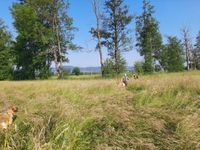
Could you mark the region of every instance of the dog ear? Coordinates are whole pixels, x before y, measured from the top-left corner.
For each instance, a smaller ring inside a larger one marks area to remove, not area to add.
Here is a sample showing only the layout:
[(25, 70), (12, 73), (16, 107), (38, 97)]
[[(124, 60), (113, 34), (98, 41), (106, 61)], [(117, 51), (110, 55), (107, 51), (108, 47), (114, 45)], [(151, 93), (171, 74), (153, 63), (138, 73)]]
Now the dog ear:
[(18, 107), (12, 107), (13, 112), (18, 112)]

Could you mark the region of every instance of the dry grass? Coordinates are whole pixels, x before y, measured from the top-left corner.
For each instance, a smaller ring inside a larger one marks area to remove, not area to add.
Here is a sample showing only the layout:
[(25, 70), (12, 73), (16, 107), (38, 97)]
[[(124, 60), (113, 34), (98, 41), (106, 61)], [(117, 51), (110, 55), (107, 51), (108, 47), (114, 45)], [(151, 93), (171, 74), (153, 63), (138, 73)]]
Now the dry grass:
[[(170, 150), (177, 149), (200, 149), (200, 138), (199, 134), (200, 130), (200, 79), (199, 72), (193, 72), (189, 73), (162, 74), (140, 77), (140, 80), (131, 80), (128, 87), (124, 88), (117, 85), (117, 80), (66, 80), (58, 81), (54, 80), (44, 81), (0, 82), (0, 107), (2, 111), (5, 106), (14, 105), (19, 106), (19, 113), (14, 125), (9, 128), (8, 133), (8, 149), (13, 150), (25, 150), (29, 149), (46, 150), (62, 149), (77, 150), (86, 150), (90, 149), (105, 150), (117, 149), (115, 150), (134, 149), (143, 150), (166, 149)], [(2, 131), (0, 134), (0, 145), (3, 145), (5, 135)]]

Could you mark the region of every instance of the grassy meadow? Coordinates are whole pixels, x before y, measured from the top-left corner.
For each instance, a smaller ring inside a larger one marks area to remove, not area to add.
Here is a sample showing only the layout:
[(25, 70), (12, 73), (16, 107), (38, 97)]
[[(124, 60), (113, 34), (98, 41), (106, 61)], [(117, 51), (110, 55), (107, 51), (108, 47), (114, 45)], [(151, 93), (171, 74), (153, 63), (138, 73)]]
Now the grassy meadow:
[(158, 74), (152, 75), (140, 76), (139, 80), (130, 79), (129, 85), (125, 88), (118, 85), (118, 79), (104, 79), (76, 78), (65, 80), (23, 81), (6, 81), (0, 82), (0, 107), (2, 111), (7, 106), (14, 105), (20, 108), (14, 123), (7, 131), (8, 137), (5, 139), (6, 132), (0, 132), (0, 149), (3, 149), (4, 142), (7, 141), (7, 150), (80, 150), (128, 150), (132, 149), (141, 150), (196, 150), (200, 149), (200, 72), (184, 72), (182, 73)]

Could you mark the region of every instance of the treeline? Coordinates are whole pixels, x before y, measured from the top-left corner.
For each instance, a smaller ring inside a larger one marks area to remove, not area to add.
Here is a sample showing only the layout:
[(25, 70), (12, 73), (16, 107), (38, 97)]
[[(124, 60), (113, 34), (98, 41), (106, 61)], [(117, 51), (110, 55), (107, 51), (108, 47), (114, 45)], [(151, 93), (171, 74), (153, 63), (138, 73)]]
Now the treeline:
[(143, 3), (143, 10), (142, 15), (136, 17), (136, 33), (137, 43), (136, 45), (140, 54), (140, 55), (144, 57), (144, 61), (140, 62), (136, 62), (134, 67), (137, 72), (142, 73), (151, 73), (156, 71), (160, 71), (162, 70), (168, 72), (173, 72), (182, 71), (185, 69), (189, 70), (192, 69), (200, 69), (200, 31), (196, 38), (196, 43), (193, 47), (188, 28), (183, 28), (182, 31), (183, 39), (179, 40), (176, 36), (167, 36), (167, 43), (163, 44), (162, 36), (159, 31), (159, 24), (153, 16), (155, 11), (153, 6), (148, 2), (144, 0)]
[[(126, 67), (126, 61), (123, 57), (123, 53), (132, 50), (134, 44), (132, 40), (131, 29), (131, 23), (134, 19), (136, 23), (136, 46), (139, 53), (144, 58), (144, 62), (138, 62), (134, 65), (137, 72), (150, 73), (162, 70), (170, 72), (175, 71), (181, 71), (185, 69), (200, 69), (200, 31), (197, 36), (195, 45), (193, 46), (187, 28), (183, 29), (183, 38), (181, 42), (177, 37), (169, 36), (168, 39), (167, 44), (163, 44), (163, 40), (159, 28), (159, 24), (153, 15), (155, 11), (153, 7), (148, 0), (143, 0), (143, 12), (139, 15), (135, 17), (129, 14), (129, 9), (123, 0), (104, 0), (103, 10), (99, 0), (90, 0), (96, 21), (96, 25), (89, 31), (93, 37), (97, 40), (96, 49), (99, 54), (102, 76), (119, 74), (125, 71)], [(7, 30), (2, 20), (0, 23), (0, 80), (11, 79), (17, 80), (34, 79), (47, 79), (51, 74), (51, 66), (53, 62), (55, 65), (58, 78), (62, 78), (63, 74), (63, 63), (70, 61), (67, 57), (69, 50), (78, 50), (80, 47), (73, 43), (74, 35), (74, 31), (78, 29), (73, 26), (73, 19), (68, 15), (69, 3), (64, 0), (19, 0), (18, 2), (14, 3), (11, 8), (11, 12), (14, 20), (14, 26), (17, 32), (17, 37), (13, 41), (11, 35)], [(104, 59), (103, 56), (103, 46), (108, 50), (108, 58)]]

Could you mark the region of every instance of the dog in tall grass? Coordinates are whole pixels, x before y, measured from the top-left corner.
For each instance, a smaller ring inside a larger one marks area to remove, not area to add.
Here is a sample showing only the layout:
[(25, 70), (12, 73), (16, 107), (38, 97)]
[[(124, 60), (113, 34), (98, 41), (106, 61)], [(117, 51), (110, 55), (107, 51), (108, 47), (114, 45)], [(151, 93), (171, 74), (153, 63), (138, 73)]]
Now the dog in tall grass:
[(18, 108), (13, 106), (12, 106), (8, 107), (8, 109), (4, 112), (0, 113), (0, 129), (2, 130), (6, 130), (8, 127), (9, 126), (13, 124), (15, 113), (18, 112)]
[(126, 73), (120, 81), (119, 80), (117, 84), (120, 86), (126, 87), (128, 85), (128, 81), (129, 79)]

